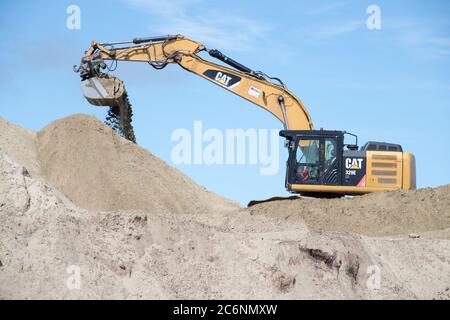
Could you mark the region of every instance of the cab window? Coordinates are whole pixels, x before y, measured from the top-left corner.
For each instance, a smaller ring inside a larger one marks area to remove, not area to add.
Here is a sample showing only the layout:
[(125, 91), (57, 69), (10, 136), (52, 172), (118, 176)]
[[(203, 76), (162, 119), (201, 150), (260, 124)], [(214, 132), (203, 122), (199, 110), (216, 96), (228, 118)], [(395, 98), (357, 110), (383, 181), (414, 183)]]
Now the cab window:
[(330, 166), (335, 162), (337, 154), (337, 150), (336, 139), (325, 139), (325, 168), (329, 167)]
[(319, 152), (320, 140), (316, 139), (309, 140), (300, 140), (297, 148), (296, 159), (296, 169), (295, 173), (297, 178), (300, 182), (309, 183), (313, 183), (319, 181), (319, 158), (320, 160)]

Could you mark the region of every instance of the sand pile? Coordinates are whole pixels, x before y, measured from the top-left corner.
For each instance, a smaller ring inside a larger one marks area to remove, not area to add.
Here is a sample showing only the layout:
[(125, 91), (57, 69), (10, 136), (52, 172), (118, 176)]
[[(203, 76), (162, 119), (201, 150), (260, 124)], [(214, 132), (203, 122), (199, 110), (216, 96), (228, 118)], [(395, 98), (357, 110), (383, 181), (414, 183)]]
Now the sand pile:
[(31, 172), (37, 173), (39, 170), (39, 162), (37, 158), (37, 144), (36, 133), (30, 130), (19, 127), (8, 122), (0, 117), (0, 152), (8, 155), (22, 164)]
[[(172, 298), (196, 299), (201, 298), (285, 299), (316, 298), (411, 298), (450, 299), (450, 242), (445, 224), (448, 207), (448, 187), (405, 193), (383, 193), (353, 199), (317, 200), (308, 199), (261, 204), (250, 209), (238, 208), (232, 203), (208, 192), (145, 151), (112, 134), (111, 130), (91, 117), (78, 115), (52, 123), (37, 135), (0, 121), (0, 177), (0, 298), (143, 298), (147, 299)], [(369, 219), (369, 213), (382, 215), (371, 218), (374, 223), (381, 223), (382, 233), (395, 233), (395, 236), (367, 236), (377, 228), (368, 228), (369, 224), (349, 223), (349, 228), (366, 232), (336, 232), (345, 225), (339, 221), (349, 215)], [(178, 187), (190, 188), (176, 198), (163, 196), (163, 201), (138, 187), (166, 194), (174, 179), (179, 179)], [(109, 207), (109, 193), (102, 193), (102, 189), (116, 192), (115, 196), (122, 198)], [(117, 182), (136, 183), (131, 189), (120, 190), (112, 186)], [(80, 287), (73, 286), (73, 268), (80, 271)], [(430, 212), (423, 212), (410, 203), (423, 203), (423, 208), (430, 206)], [(334, 207), (341, 216), (319, 213)], [(389, 207), (398, 202), (397, 197), (409, 199), (394, 207), (388, 217)], [(419, 238), (401, 234), (412, 230), (420, 232)], [(307, 209), (315, 214), (319, 222), (307, 219)], [(405, 228), (397, 226), (411, 220), (416, 221)], [(435, 219), (442, 219), (437, 233)], [(384, 199), (388, 199), (374, 209), (374, 204)], [(141, 175), (136, 174), (136, 167), (142, 167)], [(401, 220), (401, 214), (409, 215), (407, 219)], [(420, 230), (413, 225), (427, 225)], [(93, 188), (96, 196), (88, 195)], [(382, 227), (396, 224), (395, 228)]]
[[(137, 209), (153, 212), (163, 212), (180, 213), (221, 211), (236, 208), (237, 204), (216, 195), (199, 186), (190, 179), (143, 149), (113, 133), (112, 129), (93, 117), (80, 114), (62, 119), (54, 122), (36, 134), (0, 121), (3, 130), (0, 148), (25, 165), (27, 169), (44, 177), (48, 183), (65, 194), (72, 201), (83, 208), (107, 211), (125, 209)], [(20, 137), (19, 141), (14, 137)]]
[(411, 191), (387, 191), (349, 198), (327, 199), (302, 198), (291, 200), (284, 200), (258, 204), (249, 209), (251, 213), (257, 215), (261, 214), (286, 220), (292, 223), (305, 223), (310, 227), (315, 229), (358, 233), (372, 236), (406, 234), (419, 234), (430, 231), (445, 230), (450, 228), (450, 184), (436, 189), (430, 188)]

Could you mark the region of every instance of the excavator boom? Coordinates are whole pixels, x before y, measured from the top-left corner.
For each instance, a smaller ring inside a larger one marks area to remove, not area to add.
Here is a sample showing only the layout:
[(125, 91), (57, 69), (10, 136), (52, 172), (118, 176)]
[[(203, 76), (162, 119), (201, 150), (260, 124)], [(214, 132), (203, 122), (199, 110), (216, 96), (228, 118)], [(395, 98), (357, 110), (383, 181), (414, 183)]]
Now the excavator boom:
[[(202, 44), (186, 38), (180, 35), (137, 39), (127, 41), (98, 44), (94, 40), (82, 59), (80, 67), (75, 70), (80, 72), (82, 80), (82, 90), (89, 103), (96, 105), (109, 105), (119, 98), (123, 92), (123, 83), (115, 77), (107, 76), (101, 70), (107, 68), (105, 61), (129, 61), (146, 62), (156, 69), (162, 69), (169, 64), (176, 63), (186, 70), (191, 72), (255, 104), (268, 111), (281, 121), (286, 130), (309, 130), (313, 129), (311, 118), (302, 101), (291, 92), (287, 88), (279, 79), (269, 77), (262, 72), (254, 71), (227, 57), (218, 50), (209, 50)], [(215, 58), (231, 66), (231, 68), (203, 59), (198, 54), (203, 51)]]

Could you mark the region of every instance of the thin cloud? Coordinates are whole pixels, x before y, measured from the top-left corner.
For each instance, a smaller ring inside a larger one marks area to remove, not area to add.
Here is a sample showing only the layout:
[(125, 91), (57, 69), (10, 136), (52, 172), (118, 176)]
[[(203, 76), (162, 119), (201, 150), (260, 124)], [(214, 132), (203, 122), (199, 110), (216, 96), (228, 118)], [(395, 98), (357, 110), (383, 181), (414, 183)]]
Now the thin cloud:
[(450, 56), (450, 38), (440, 37), (429, 37), (425, 36), (423, 37), (419, 37), (415, 40), (413, 49), (418, 53), (425, 57), (436, 58), (444, 58)]
[(446, 37), (436, 36), (435, 33), (429, 30), (422, 30), (420, 31), (416, 28), (411, 29), (410, 28), (401, 31), (400, 38), (404, 47), (411, 52), (417, 57), (424, 58), (445, 58), (450, 56), (450, 37)]
[(145, 11), (154, 18), (157, 19), (157, 24), (152, 25), (152, 32), (161, 34), (174, 33), (183, 34), (192, 38), (200, 40), (209, 46), (215, 46), (236, 51), (246, 51), (254, 47), (259, 42), (266, 42), (265, 36), (269, 32), (270, 28), (255, 21), (242, 16), (226, 15), (222, 12), (205, 11), (201, 0), (185, 0), (167, 1), (151, 0), (147, 1), (143, 0), (128, 0), (129, 4), (134, 7)]
[(348, 6), (349, 2), (338, 2), (340, 3), (335, 3), (322, 5), (305, 11), (304, 14), (311, 16), (314, 16), (337, 12), (340, 8)]
[(312, 32), (310, 35), (315, 38), (331, 38), (345, 34), (353, 32), (365, 26), (365, 21), (361, 20), (353, 20), (337, 25), (333, 25), (327, 26), (317, 31)]

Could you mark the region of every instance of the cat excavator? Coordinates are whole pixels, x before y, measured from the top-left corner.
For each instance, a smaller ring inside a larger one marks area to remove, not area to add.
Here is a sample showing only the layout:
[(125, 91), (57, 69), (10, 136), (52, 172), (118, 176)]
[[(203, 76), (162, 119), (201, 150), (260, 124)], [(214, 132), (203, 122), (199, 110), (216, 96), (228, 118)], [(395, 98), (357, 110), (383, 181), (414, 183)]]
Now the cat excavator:
[[(100, 43), (93, 41), (83, 57), (79, 66), (74, 66), (74, 71), (81, 75), (81, 90), (88, 102), (97, 106), (109, 106), (107, 122), (115, 130), (126, 139), (135, 142), (135, 135), (131, 124), (132, 112), (127, 92), (122, 81), (111, 74), (119, 61), (145, 62), (159, 71), (169, 64), (175, 64), (241, 97), (273, 114), (284, 125), (279, 135), (285, 138), (285, 144), (289, 153), (286, 170), (285, 187), (290, 192), (303, 195), (324, 196), (354, 195), (386, 190), (402, 189), (407, 190), (416, 188), (415, 157), (411, 153), (403, 151), (401, 145), (383, 142), (369, 141), (359, 148), (357, 136), (347, 131), (314, 129), (311, 118), (303, 102), (289, 90), (279, 78), (269, 76), (263, 72), (253, 70), (230, 58), (217, 50), (207, 49), (202, 43), (191, 40), (181, 35), (170, 35), (157, 37), (138, 38), (126, 41)], [(203, 51), (222, 63), (211, 62), (200, 56)], [(351, 138), (353, 143), (345, 143)]]

